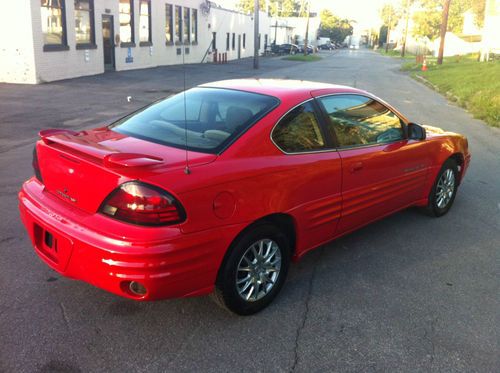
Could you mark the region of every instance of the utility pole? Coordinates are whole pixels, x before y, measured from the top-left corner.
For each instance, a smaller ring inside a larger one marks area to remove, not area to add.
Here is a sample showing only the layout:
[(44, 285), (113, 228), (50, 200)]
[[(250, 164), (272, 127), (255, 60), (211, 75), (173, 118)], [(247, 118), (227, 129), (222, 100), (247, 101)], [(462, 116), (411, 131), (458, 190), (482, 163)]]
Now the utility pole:
[(254, 55), (253, 68), (258, 70), (259, 66), (259, 0), (254, 0)]
[(305, 36), (304, 47), (304, 56), (307, 56), (308, 54), (308, 43), (309, 29), (310, 11), (310, 6), (308, 1), (306, 7), (307, 15), (307, 19)]
[(406, 0), (406, 15), (405, 26), (405, 30), (402, 48), (401, 55), (401, 57), (405, 57), (406, 45), (408, 30), (409, 16), (410, 0)]
[(449, 11), (451, 0), (444, 0), (444, 6), (442, 16), (442, 20), (440, 32), (440, 43), (438, 56), (437, 63), (439, 65), (441, 65), (443, 61), (444, 47), (448, 21)]

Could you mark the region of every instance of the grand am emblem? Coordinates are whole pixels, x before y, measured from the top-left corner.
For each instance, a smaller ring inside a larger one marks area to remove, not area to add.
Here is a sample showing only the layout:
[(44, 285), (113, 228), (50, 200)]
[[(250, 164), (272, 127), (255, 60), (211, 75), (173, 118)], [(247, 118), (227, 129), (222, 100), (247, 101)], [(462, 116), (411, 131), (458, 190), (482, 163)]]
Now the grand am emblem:
[(77, 201), (76, 199), (67, 194), (68, 193), (68, 189), (66, 188), (65, 187), (63, 191), (59, 190), (56, 190), (57, 194), (63, 198), (70, 201), (74, 203), (78, 202)]

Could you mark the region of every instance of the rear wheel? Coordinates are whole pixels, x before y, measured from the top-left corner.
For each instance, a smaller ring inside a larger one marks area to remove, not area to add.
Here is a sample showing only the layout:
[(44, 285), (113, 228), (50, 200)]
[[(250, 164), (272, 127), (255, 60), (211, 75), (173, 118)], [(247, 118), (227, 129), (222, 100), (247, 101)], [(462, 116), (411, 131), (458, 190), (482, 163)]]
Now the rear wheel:
[(452, 159), (448, 159), (443, 165), (437, 177), (430, 194), (427, 209), (428, 213), (433, 216), (438, 217), (445, 215), (451, 207), (455, 198), (458, 186), (459, 177), (457, 162)]
[(219, 271), (213, 296), (214, 300), (223, 307), (239, 315), (248, 315), (256, 313), (268, 306), (277, 295), (284, 283), (287, 274), (290, 261), (289, 243), (286, 237), (275, 225), (261, 224), (243, 234), (233, 244)]

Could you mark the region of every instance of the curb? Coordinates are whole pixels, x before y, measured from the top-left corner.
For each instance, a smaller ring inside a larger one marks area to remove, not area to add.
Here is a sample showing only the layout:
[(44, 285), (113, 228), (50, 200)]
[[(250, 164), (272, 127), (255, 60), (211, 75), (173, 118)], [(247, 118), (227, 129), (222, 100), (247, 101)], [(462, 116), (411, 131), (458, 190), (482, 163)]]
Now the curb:
[(443, 94), (446, 98), (450, 99), (454, 102), (467, 109), (466, 105), (465, 105), (461, 102), (460, 98), (448, 91), (446, 92), (441, 91), (438, 86), (432, 83), (428, 80), (421, 76), (416, 73), (412, 75), (416, 80), (418, 80), (425, 85), (431, 88), (437, 92)]

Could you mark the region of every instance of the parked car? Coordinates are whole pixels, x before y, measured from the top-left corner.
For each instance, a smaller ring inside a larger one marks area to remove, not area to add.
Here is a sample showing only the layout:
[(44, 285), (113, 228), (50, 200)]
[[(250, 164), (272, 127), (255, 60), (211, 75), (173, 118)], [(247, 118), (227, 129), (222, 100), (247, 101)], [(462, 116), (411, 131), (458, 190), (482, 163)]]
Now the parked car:
[[(307, 48), (307, 54), (311, 54), (314, 53), (314, 48), (310, 45), (308, 45)], [(298, 44), (298, 53), (304, 53), (304, 44), (300, 44), (299, 46)]]
[(333, 44), (323, 44), (318, 46), (318, 48), (321, 50), (333, 50), (335, 49), (335, 45)]
[(136, 300), (151, 300), (212, 294), (219, 303), (235, 313), (245, 315), (258, 312), (271, 303), (284, 284), (291, 261), (297, 261), (312, 249), (383, 217), (411, 206), (420, 206), (433, 216), (442, 216), (450, 210), (470, 162), (467, 139), (463, 135), (413, 123), (390, 105), (371, 94), (355, 88), (302, 81), (249, 79), (217, 82), (203, 85), (154, 103), (107, 126), (83, 131), (60, 129), (42, 130), (33, 153), (34, 176), (24, 183), (19, 193), (20, 215), (37, 253), (46, 264), (64, 276), (81, 280), (120, 296)]
[(279, 47), (278, 52), (279, 50), (279, 54), (289, 54), (293, 55), (299, 52), (299, 48), (298, 45), (294, 44), (281, 44)]

